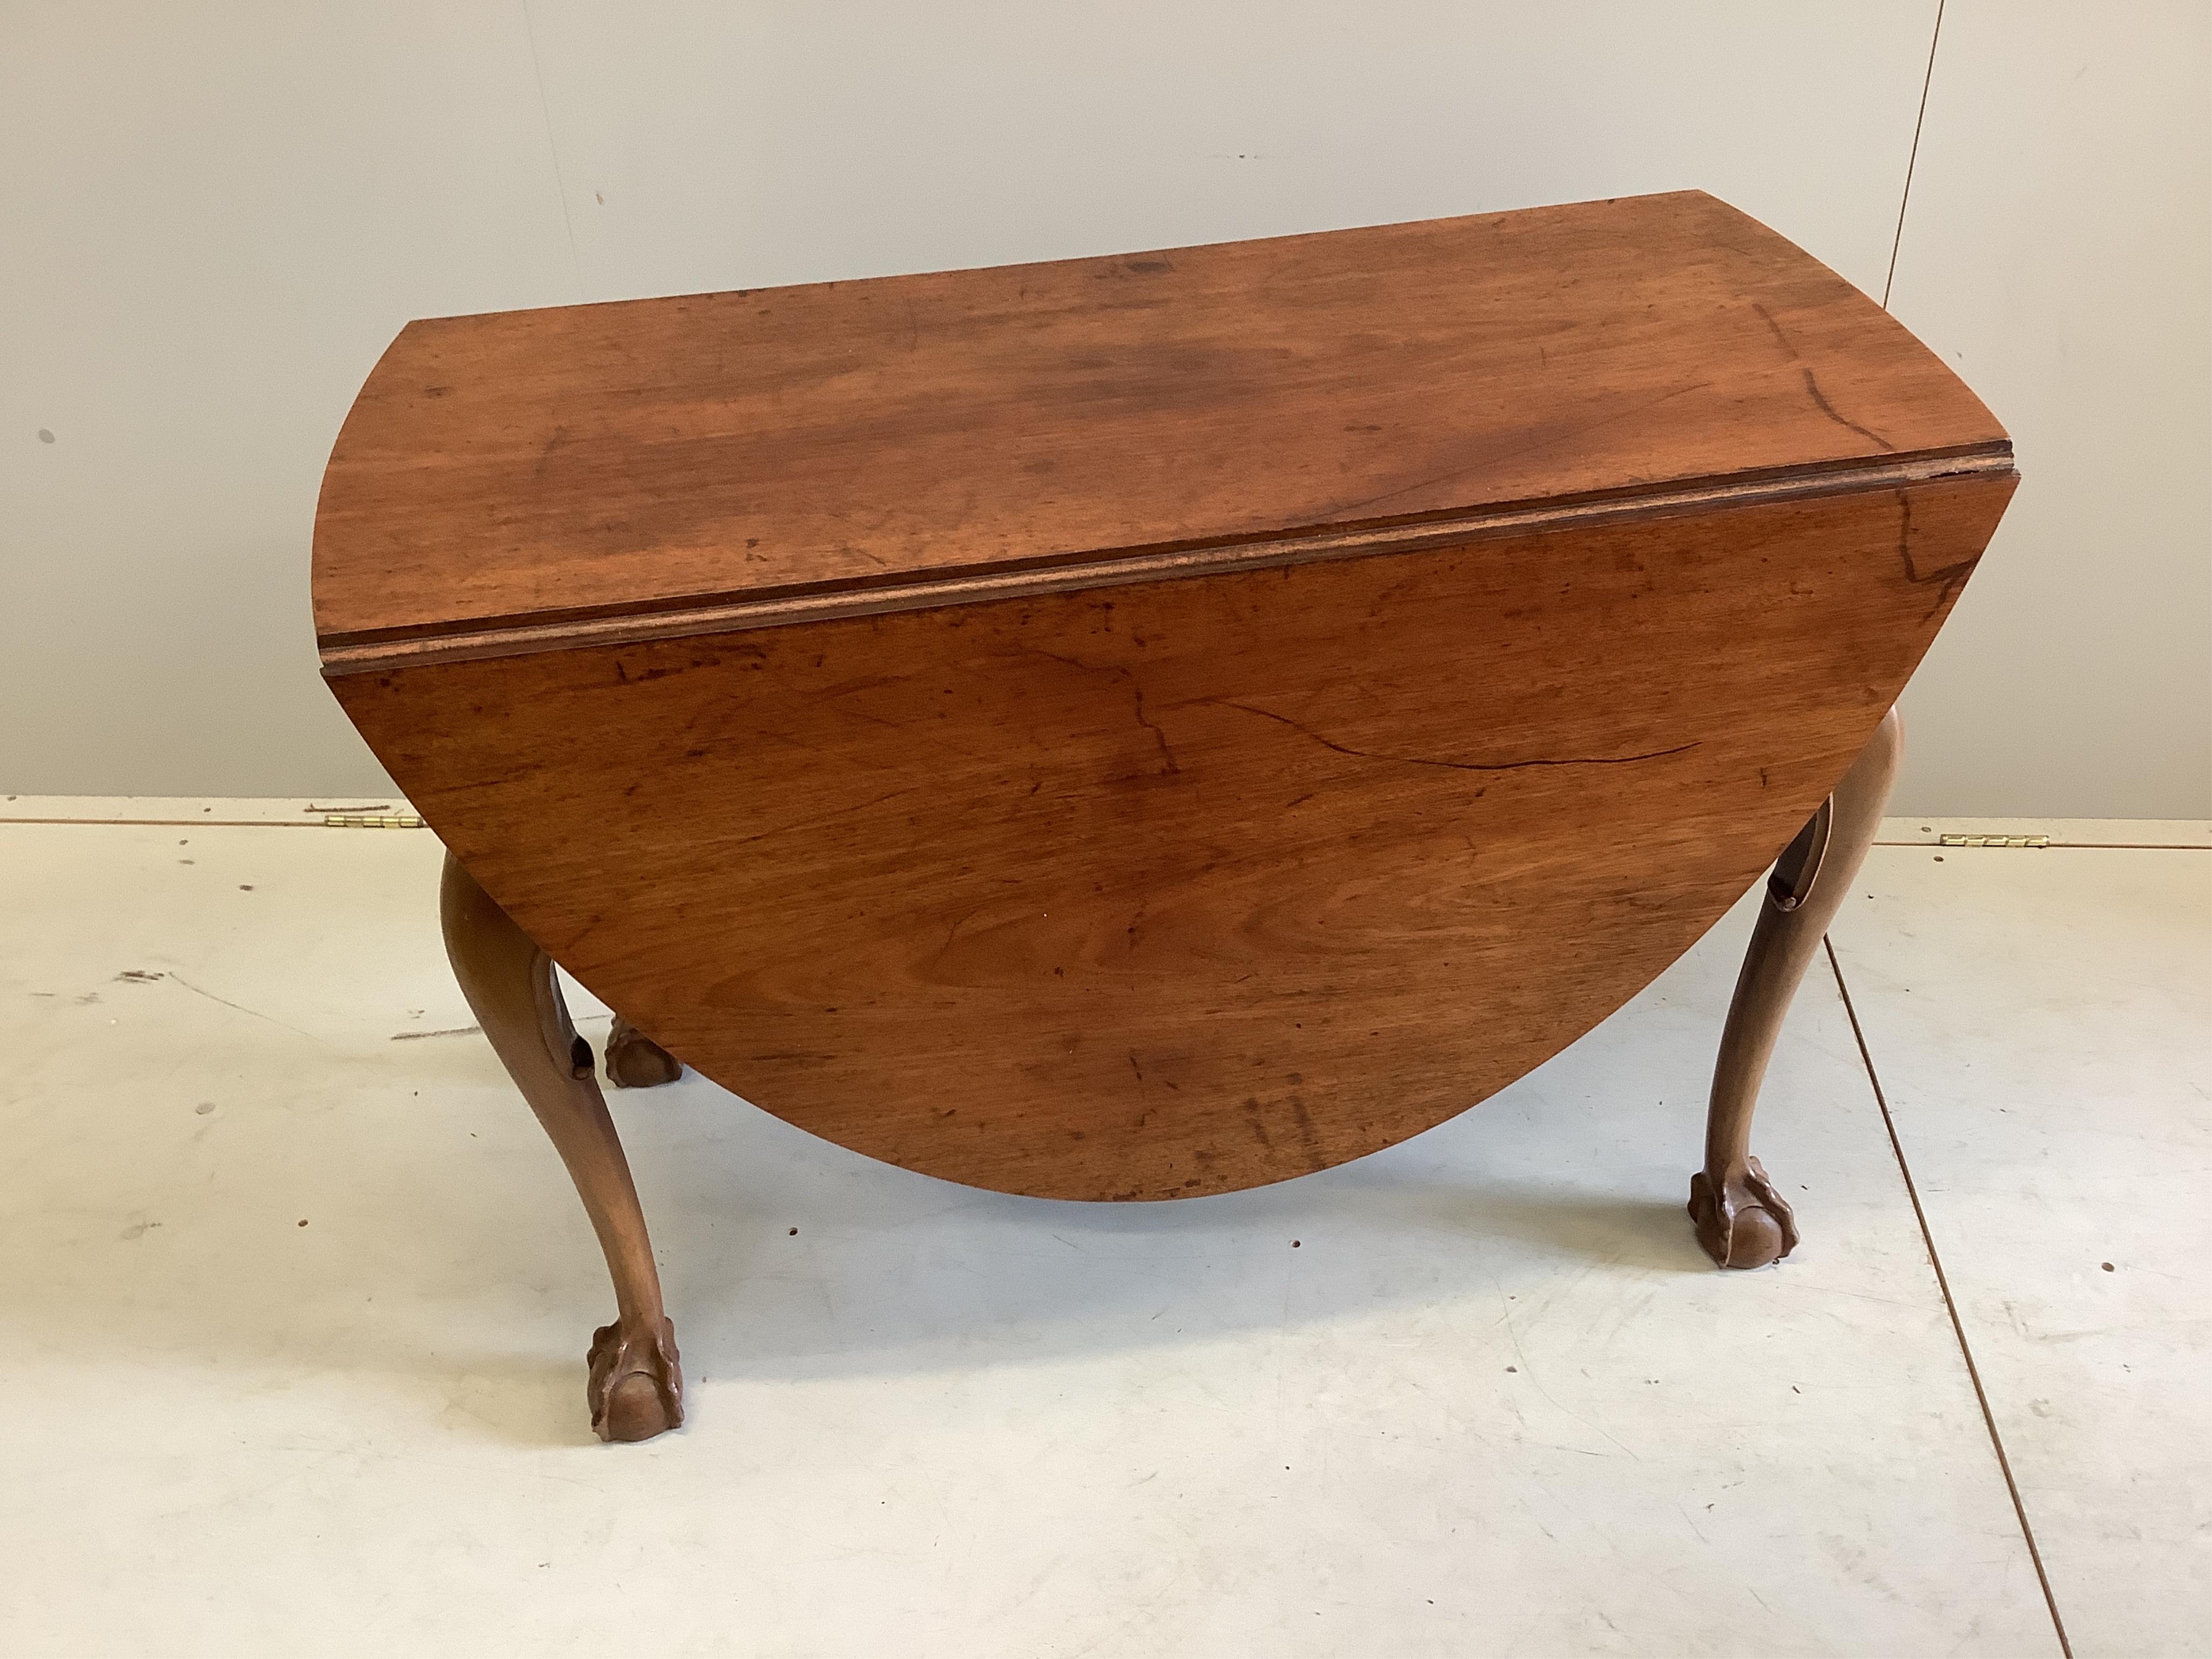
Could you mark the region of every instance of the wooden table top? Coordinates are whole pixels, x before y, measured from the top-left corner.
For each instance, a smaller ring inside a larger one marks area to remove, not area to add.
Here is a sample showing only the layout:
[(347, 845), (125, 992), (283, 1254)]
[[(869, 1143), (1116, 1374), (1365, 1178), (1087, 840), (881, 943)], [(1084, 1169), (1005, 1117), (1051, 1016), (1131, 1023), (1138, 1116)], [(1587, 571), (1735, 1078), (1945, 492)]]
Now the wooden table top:
[(756, 1104), (839, 1145), (945, 1179), (1048, 1197), (1128, 1200), (1230, 1191), (1327, 1167), (1406, 1139), (1511, 1083), (1612, 1012), (1711, 927), (1799, 830), (1867, 744), (1979, 559), (2017, 481), (2002, 429), (1934, 354), (1807, 254), (1708, 196), (1680, 194), (1102, 259), (414, 324), (378, 365), (335, 447), (317, 525), (315, 606), (332, 692), (460, 864), (529, 939), (671, 1054)]
[(1793, 477), (2009, 452), (2002, 428), (1971, 392), (1873, 302), (1787, 240), (1710, 196), (1694, 191), (1107, 258), (410, 323), (374, 369), (337, 442), (316, 515), (314, 609), (329, 672), (679, 632), (719, 609), (805, 602), (874, 610), (925, 607), (976, 580), (1069, 585), (1109, 561), (1478, 519), (1527, 502), (1578, 501)]

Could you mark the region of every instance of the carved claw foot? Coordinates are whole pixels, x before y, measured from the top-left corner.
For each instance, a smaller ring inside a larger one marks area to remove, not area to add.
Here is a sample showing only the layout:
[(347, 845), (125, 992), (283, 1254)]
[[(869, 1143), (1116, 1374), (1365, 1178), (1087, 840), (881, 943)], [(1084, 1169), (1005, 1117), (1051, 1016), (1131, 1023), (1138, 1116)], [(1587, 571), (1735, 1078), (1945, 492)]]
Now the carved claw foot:
[(1720, 1267), (1748, 1268), (1766, 1266), (1789, 1255), (1799, 1241), (1790, 1206), (1781, 1196), (1755, 1157), (1748, 1157), (1741, 1177), (1717, 1185), (1705, 1170), (1692, 1176), (1688, 1208), (1700, 1244)]
[(603, 1441), (641, 1442), (681, 1425), (684, 1420), (680, 1358), (673, 1337), (672, 1322), (663, 1318), (657, 1339), (625, 1336), (619, 1323), (597, 1328), (590, 1351), (587, 1394), (592, 1429)]
[(682, 1063), (617, 1015), (614, 1018), (605, 1048), (605, 1063), (608, 1078), (618, 1088), (640, 1088), (657, 1086), (678, 1080), (683, 1072)]

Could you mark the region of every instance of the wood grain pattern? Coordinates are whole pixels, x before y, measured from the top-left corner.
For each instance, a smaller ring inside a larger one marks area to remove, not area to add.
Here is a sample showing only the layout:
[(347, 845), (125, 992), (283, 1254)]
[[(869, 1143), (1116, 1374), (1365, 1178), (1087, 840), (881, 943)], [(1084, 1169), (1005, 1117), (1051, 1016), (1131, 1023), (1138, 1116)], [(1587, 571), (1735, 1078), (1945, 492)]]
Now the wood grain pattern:
[(347, 710), (450, 848), (534, 939), (651, 1037), (706, 1074), (799, 1126), (875, 1157), (977, 1186), (1072, 1198), (1166, 1198), (1277, 1181), (1376, 1150), (1439, 1121), (1521, 1075), (1619, 1006), (1711, 926), (1798, 829), (1887, 711), (1994, 528), (2014, 480), (1987, 473), (1689, 514), (1580, 524), (1449, 548), (677, 640), (350, 674), (332, 682)]
[(1970, 392), (1867, 298), (1757, 222), (1698, 192), (1093, 259), (410, 324), (373, 372), (335, 447), (316, 518), (315, 614), (325, 650), (826, 592), (846, 592), (1365, 526), (1417, 524), (1515, 503), (1640, 495), (1698, 480), (1817, 475), (1880, 459), (2009, 452), (2002, 430)]

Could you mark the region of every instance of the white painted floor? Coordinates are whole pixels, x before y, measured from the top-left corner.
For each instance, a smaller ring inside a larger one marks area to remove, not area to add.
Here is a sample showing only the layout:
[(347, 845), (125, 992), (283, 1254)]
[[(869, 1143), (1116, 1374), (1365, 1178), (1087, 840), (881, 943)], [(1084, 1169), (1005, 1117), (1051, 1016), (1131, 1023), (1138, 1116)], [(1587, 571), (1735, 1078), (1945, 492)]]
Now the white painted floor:
[[(293, 827), (340, 803), (6, 804), (9, 816), (175, 817), (180, 824), (0, 823), (0, 988), (12, 1059), (1, 1075), (0, 1650), (9, 1655), (1504, 1656), (2058, 1654), (2024, 1511), (2075, 1655), (2203, 1654), (2212, 1644), (2212, 1334), (2203, 1263), (2212, 1257), (2212, 837), (2204, 825), (2033, 826), (2071, 841), (2160, 843), (2162, 850), (1878, 848), (1834, 936), (1850, 1009), (1825, 969), (1808, 981), (1771, 1079), (1757, 1145), (1799, 1204), (1806, 1243), (1778, 1268), (1725, 1276), (1705, 1264), (1682, 1211), (1716, 1036), (1749, 915), (1741, 909), (1638, 1001), (1542, 1071), (1447, 1127), (1365, 1162), (1265, 1191), (1165, 1206), (1082, 1206), (986, 1195), (873, 1164), (808, 1138), (698, 1080), (615, 1099), (664, 1260), (691, 1389), (692, 1423), (646, 1446), (599, 1446), (584, 1427), (581, 1351), (611, 1297), (558, 1162), (478, 1037), (442, 963), (428, 832)], [(1956, 1306), (1955, 1326), (1850, 1015), (1855, 1010)], [(1959, 826), (1896, 825), (1900, 844)]]

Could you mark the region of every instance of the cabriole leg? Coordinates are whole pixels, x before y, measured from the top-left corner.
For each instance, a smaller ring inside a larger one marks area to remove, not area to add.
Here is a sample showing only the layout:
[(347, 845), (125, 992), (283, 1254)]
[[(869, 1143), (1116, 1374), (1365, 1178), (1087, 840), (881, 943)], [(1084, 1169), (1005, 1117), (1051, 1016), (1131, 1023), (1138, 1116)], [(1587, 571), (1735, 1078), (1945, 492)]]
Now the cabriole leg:
[(1874, 840), (1901, 754), (1901, 721), (1893, 708), (1829, 798), (1782, 855), (1771, 876), (1723, 1031), (1711, 1097), (1704, 1170), (1692, 1177), (1689, 1208), (1699, 1243), (1721, 1267), (1745, 1268), (1766, 1265), (1788, 1255), (1798, 1240), (1792, 1212), (1749, 1148), (1750, 1127), (1759, 1089), (1788, 1006)]
[(672, 1324), (665, 1316), (657, 1271), (629, 1169), (595, 1076), (592, 1054), (574, 1030), (550, 961), (449, 853), (441, 883), (441, 917), (447, 952), (464, 994), (501, 1060), (557, 1149), (581, 1197), (608, 1263), (617, 1300), (617, 1322), (597, 1331), (590, 1351), (587, 1394), (593, 1430), (605, 1440), (647, 1439), (683, 1422), (682, 1381)]

